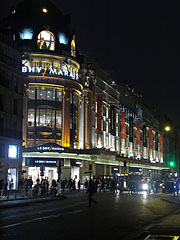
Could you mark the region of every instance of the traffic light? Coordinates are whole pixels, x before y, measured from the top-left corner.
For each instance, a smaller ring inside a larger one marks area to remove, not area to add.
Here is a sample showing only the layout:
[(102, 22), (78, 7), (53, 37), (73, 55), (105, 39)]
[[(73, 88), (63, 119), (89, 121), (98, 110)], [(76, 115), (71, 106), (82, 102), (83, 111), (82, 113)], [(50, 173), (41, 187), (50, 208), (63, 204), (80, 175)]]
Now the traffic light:
[(170, 161), (170, 167), (174, 167), (175, 166), (175, 162), (174, 161)]

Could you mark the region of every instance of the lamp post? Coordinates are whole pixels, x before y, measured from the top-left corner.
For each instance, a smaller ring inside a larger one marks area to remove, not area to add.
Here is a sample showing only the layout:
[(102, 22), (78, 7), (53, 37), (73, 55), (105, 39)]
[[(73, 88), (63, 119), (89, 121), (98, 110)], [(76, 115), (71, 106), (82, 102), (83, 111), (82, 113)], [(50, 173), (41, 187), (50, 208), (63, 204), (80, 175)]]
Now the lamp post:
[(164, 129), (166, 132), (170, 132), (171, 131), (171, 127), (168, 125), (164, 127)]

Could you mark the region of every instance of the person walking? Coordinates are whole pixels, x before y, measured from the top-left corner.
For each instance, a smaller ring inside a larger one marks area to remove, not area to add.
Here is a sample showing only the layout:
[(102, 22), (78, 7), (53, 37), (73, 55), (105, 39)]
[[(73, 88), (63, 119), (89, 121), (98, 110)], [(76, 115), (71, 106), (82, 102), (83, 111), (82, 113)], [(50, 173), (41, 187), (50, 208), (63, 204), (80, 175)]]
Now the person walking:
[(79, 179), (78, 184), (78, 190), (80, 193), (80, 189), (81, 183)]
[(95, 192), (95, 184), (93, 180), (91, 178), (89, 181), (88, 188), (86, 192), (87, 194), (88, 192), (88, 200), (90, 208), (91, 206), (92, 201), (93, 203), (97, 203), (97, 201), (95, 201), (92, 197)]

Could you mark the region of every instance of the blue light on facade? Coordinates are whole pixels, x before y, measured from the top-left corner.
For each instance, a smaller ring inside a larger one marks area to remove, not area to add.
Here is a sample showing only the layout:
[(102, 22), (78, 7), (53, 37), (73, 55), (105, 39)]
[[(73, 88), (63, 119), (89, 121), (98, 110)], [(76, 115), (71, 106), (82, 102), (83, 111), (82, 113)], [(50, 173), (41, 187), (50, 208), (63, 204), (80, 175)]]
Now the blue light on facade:
[(20, 33), (19, 31), (20, 37), (22, 40), (28, 39), (31, 40), (33, 36), (33, 30), (30, 28), (24, 28)]
[(65, 35), (64, 33), (59, 33), (58, 36), (60, 44), (64, 44), (67, 45), (68, 43), (68, 39)]

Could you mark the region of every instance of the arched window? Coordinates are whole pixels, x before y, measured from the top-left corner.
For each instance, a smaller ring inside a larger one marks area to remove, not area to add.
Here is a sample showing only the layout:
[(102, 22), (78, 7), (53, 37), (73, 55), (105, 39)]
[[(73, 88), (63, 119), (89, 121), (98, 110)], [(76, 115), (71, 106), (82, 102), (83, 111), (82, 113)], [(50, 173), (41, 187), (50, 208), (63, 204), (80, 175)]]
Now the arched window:
[(37, 43), (37, 44), (39, 48), (40, 49), (42, 49), (53, 50), (51, 51), (55, 50), (55, 38), (53, 34), (51, 32), (47, 31), (43, 30), (45, 31), (41, 31), (38, 36)]

